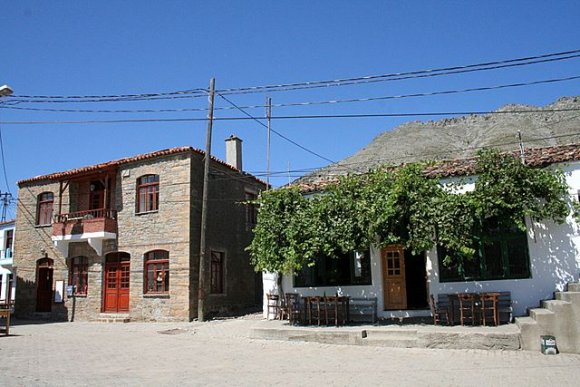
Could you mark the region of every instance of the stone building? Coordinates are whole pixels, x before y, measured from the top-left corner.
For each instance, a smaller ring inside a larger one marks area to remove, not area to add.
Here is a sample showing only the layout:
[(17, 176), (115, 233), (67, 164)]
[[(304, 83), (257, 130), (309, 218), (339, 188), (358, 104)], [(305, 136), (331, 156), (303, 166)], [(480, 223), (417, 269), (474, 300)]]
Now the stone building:
[[(89, 320), (101, 318), (117, 318), (139, 320), (191, 320), (197, 316), (201, 210), (203, 184), (204, 152), (190, 147), (179, 147), (20, 181), (16, 225), (15, 249), (20, 252), (13, 262), (17, 272), (17, 296), (16, 315), (22, 317), (42, 317), (60, 320)], [(209, 184), (205, 305), (208, 313), (221, 313), (259, 304), (261, 299), (261, 278), (253, 271), (245, 247), (251, 242), (251, 230), (256, 218), (255, 208), (243, 202), (256, 196), (267, 184), (241, 170), (241, 140), (233, 136), (226, 141), (229, 164), (212, 157)]]

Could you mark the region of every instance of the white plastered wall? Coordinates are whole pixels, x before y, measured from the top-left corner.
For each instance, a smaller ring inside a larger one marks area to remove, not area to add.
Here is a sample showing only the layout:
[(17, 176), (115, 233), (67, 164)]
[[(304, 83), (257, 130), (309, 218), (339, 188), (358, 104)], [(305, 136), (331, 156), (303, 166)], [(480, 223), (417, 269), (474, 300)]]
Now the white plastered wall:
[[(440, 282), (436, 249), (426, 252), (426, 266), (429, 292), (437, 298), (438, 293), (500, 291), (510, 291), (513, 302), (514, 316), (525, 315), (528, 308), (537, 307), (542, 299), (552, 299), (554, 292), (564, 290), (567, 283), (579, 279), (580, 273), (580, 229), (570, 215), (564, 224), (556, 224), (552, 222), (534, 223), (528, 222), (528, 247), (530, 260), (531, 278), (525, 279), (498, 280), (490, 281)], [(298, 292), (301, 296), (341, 294), (352, 297), (377, 297), (378, 317), (404, 317), (430, 315), (430, 310), (384, 311), (382, 276), (382, 266), (379, 249), (372, 247), (371, 252), (371, 262), (372, 284), (364, 286), (300, 287), (295, 289), (291, 276), (282, 276), (282, 292)], [(580, 161), (551, 166), (554, 168), (560, 168), (565, 174), (571, 200), (577, 200), (580, 189)], [(474, 178), (448, 180), (447, 182), (461, 182), (463, 186), (455, 191), (459, 193), (474, 190)], [(264, 294), (277, 288), (275, 279), (270, 274), (264, 276)]]

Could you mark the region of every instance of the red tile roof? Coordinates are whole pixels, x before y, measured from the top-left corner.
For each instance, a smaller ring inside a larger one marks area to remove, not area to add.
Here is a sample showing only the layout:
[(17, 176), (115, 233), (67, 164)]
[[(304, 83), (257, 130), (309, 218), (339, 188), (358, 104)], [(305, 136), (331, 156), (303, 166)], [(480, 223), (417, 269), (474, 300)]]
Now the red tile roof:
[[(535, 167), (544, 167), (552, 164), (575, 161), (580, 161), (580, 144), (570, 144), (539, 148), (528, 148), (524, 150), (526, 164)], [(441, 178), (448, 177), (473, 175), (475, 171), (477, 157), (470, 158), (439, 161), (432, 165), (426, 167), (424, 171), (427, 176), (437, 177)], [(336, 182), (336, 178), (314, 183), (298, 184), (297, 186), (303, 191), (316, 191)], [(501, 152), (505, 154), (511, 154), (519, 158), (519, 151), (515, 152)]]
[[(49, 174), (30, 178), (18, 181), (17, 185), (46, 180), (62, 180), (65, 178), (71, 178), (116, 167), (124, 164), (151, 159), (164, 156), (190, 152), (197, 153), (203, 156), (205, 152), (199, 149), (193, 148), (188, 146), (165, 149), (153, 152), (107, 162), (56, 173)], [(252, 175), (239, 170), (219, 159), (212, 156), (211, 160), (228, 168), (249, 177), (261, 184), (266, 185), (266, 183)]]

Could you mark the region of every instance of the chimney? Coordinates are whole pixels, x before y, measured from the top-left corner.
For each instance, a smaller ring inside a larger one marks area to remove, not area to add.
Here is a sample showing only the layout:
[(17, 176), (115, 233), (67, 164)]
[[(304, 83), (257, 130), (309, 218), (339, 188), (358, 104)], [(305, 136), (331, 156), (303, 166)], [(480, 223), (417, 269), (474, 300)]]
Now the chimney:
[(232, 134), (230, 137), (225, 140), (226, 144), (226, 163), (241, 171), (242, 169), (242, 140)]

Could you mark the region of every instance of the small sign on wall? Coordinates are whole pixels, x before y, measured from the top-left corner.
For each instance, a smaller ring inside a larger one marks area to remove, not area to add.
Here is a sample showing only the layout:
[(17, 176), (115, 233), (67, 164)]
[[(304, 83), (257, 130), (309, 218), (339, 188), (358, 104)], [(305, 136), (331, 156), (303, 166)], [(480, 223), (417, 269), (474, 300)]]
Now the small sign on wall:
[(64, 280), (56, 280), (55, 283), (54, 302), (57, 303), (61, 303), (65, 300), (63, 299), (64, 293)]

